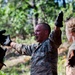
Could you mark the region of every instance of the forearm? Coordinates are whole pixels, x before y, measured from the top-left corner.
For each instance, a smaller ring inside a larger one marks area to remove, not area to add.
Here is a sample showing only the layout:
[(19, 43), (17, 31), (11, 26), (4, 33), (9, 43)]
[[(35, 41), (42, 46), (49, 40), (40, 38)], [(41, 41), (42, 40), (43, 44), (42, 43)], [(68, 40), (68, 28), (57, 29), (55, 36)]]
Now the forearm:
[(59, 27), (57, 27), (51, 32), (50, 37), (54, 42), (57, 46), (57, 49), (59, 47), (62, 42), (61, 38), (62, 40), (61, 35), (62, 33)]
[(22, 44), (18, 44), (14, 42), (12, 42), (11, 41), (10, 46), (15, 49), (18, 53), (23, 54), (26, 52), (23, 53), (22, 50)]
[(11, 41), (10, 46), (15, 49), (18, 53), (25, 55), (27, 55), (31, 56), (32, 52), (34, 46), (30, 45), (19, 44), (14, 42), (12, 42)]
[(56, 31), (61, 31), (60, 27), (55, 26), (54, 29)]

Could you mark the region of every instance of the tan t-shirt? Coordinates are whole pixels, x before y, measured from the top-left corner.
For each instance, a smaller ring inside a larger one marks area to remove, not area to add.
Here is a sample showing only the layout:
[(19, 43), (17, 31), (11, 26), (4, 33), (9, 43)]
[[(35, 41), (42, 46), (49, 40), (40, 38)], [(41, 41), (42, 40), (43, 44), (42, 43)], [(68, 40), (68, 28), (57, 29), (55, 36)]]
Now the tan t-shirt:
[[(69, 65), (67, 65), (66, 68), (66, 75), (75, 75), (75, 66), (73, 67), (72, 67)], [(71, 46), (69, 48), (67, 60), (68, 60), (71, 53), (71, 51), (75, 50), (75, 42), (73, 42)], [(68, 64), (68, 63), (67, 62), (67, 64)]]

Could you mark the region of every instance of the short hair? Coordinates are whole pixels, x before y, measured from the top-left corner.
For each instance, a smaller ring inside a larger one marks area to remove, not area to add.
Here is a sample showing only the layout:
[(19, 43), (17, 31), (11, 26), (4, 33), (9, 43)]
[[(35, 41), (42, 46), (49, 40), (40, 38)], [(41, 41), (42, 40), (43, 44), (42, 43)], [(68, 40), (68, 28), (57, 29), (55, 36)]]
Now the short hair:
[(49, 24), (45, 23), (39, 23), (36, 25), (43, 25), (43, 26), (46, 31), (47, 29), (50, 35), (51, 30), (51, 26), (50, 28)]
[(74, 32), (75, 32), (75, 17), (72, 17), (68, 19), (65, 23), (66, 24), (69, 31)]

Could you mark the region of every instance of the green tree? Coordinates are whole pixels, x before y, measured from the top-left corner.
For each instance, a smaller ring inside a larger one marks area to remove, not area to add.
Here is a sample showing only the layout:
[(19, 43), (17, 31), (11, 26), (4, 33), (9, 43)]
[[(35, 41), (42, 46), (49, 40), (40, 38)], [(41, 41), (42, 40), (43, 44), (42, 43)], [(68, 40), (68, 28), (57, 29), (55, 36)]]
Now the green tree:
[(75, 15), (74, 12), (74, 4), (75, 2), (73, 1), (69, 3), (66, 3), (66, 7), (65, 9), (62, 5), (61, 7), (56, 5), (57, 4), (53, 1), (55, 0), (6, 0), (8, 1), (4, 0), (0, 0), (0, 29), (3, 30), (1, 29), (6, 29), (8, 34), (10, 34), (12, 36), (22, 36), (24, 40), (27, 34), (28, 35), (32, 35), (33, 33), (34, 28), (37, 23), (42, 22), (48, 22), (46, 23), (50, 24), (51, 27), (53, 27), (55, 20), (60, 10), (62, 10), (64, 13), (64, 19), (65, 21), (67, 17), (73, 16)]

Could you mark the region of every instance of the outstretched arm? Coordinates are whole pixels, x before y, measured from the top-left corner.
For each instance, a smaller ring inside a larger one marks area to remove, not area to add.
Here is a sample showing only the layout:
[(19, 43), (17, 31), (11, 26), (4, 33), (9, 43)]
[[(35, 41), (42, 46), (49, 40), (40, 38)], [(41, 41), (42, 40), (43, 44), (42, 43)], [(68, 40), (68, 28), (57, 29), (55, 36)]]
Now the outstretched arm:
[(61, 33), (62, 33), (60, 28), (63, 27), (63, 12), (61, 11), (57, 17), (55, 21), (55, 26), (54, 31), (51, 32), (50, 37), (56, 45), (57, 47), (58, 48), (62, 42), (61, 37)]

